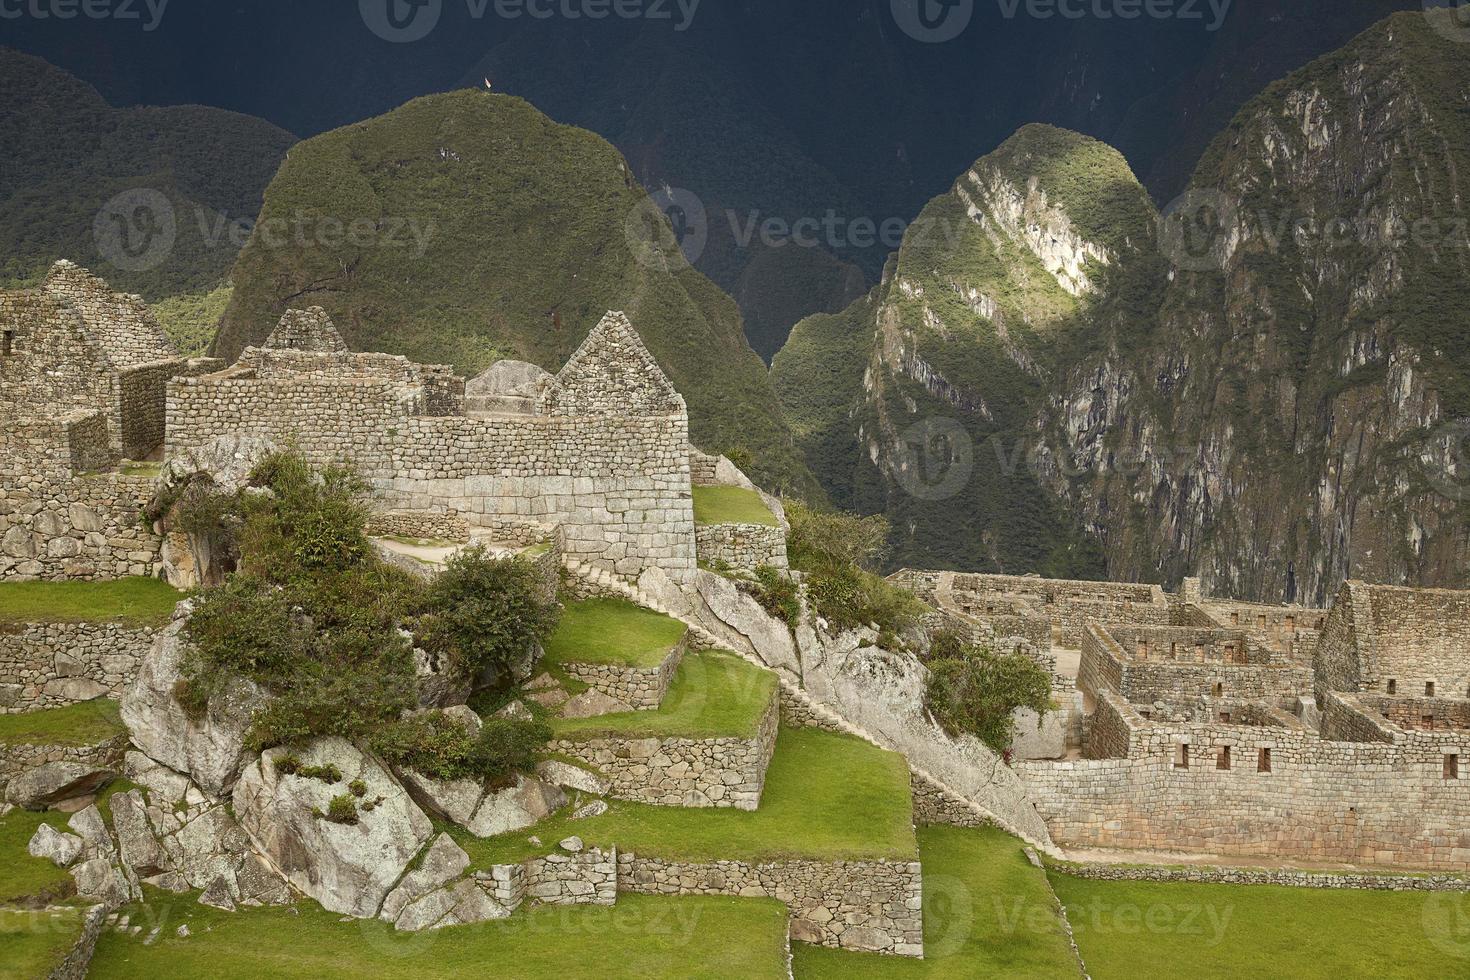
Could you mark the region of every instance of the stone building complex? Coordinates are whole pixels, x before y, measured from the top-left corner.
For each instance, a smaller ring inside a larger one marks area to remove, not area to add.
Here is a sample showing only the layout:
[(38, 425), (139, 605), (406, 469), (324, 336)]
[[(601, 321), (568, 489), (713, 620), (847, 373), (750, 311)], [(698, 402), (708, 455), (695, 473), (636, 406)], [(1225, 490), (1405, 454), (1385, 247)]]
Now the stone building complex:
[[(218, 458), (247, 443), (297, 449), (317, 465), (350, 460), (375, 488), (375, 535), (546, 548), (538, 558), (553, 588), (561, 567), (584, 583), (685, 621), (701, 648), (725, 647), (776, 672), (782, 711), (904, 752), (921, 802), (960, 821), (993, 820), (1046, 850), (1104, 848), (1470, 872), (1470, 594), (1347, 583), (1329, 610), (1232, 602), (1203, 595), (1193, 579), (1176, 595), (1157, 586), (909, 570), (892, 577), (934, 607), (933, 622), (983, 644), (1036, 656), (1054, 674), (1061, 711), (1028, 722), (1009, 771), (992, 754), (947, 740), (924, 715), (922, 665), (876, 649), (878, 634), (825, 637), (805, 621), (794, 631), (709, 567), (786, 566), (781, 502), (763, 494), (772, 525), (696, 525), (695, 498), (703, 485), (754, 487), (730, 462), (691, 447), (687, 407), (623, 314), (609, 312), (557, 373), (504, 360), (473, 379), (392, 355), (352, 352), (321, 309), (288, 311), (263, 345), (246, 349), (235, 364), (176, 357), (146, 305), (61, 262), (39, 287), (0, 295), (0, 579), (99, 579), (178, 572), (161, 536), (138, 519), (159, 477), (139, 464)], [(0, 710), (34, 710), (126, 688), (147, 637), (80, 636), (75, 654), (49, 661), (54, 635), (34, 630), (0, 646), (14, 683), (0, 685)], [(628, 690), (627, 704), (659, 703), (669, 679), (660, 673), (655, 696)], [(741, 749), (762, 773), (769, 745)], [(756, 793), (761, 781), (731, 771)]]

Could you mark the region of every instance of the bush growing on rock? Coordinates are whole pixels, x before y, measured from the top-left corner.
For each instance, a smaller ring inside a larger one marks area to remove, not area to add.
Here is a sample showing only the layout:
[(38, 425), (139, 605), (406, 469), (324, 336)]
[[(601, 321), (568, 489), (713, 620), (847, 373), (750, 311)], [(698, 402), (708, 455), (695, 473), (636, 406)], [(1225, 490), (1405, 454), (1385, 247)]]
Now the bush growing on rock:
[[(212, 697), (233, 677), (246, 677), (266, 691), (270, 699), (254, 716), (245, 742), (254, 751), (330, 735), (381, 742), (387, 733), (398, 733), (426, 767), (435, 747), (432, 739), (411, 740), (423, 733), (401, 726), (398, 719), (419, 706), (414, 636), (468, 679), (518, 658), (556, 625), (556, 607), (539, 596), (529, 565), (516, 560), (496, 561), (477, 549), (453, 561), (441, 580), (430, 586), (378, 559), (365, 536), (365, 483), (347, 467), (331, 467), (317, 473), (299, 456), (273, 453), (253, 470), (247, 488), (220, 509), (238, 529), (239, 570), (221, 585), (201, 593), (187, 628), (190, 646), (175, 695), (190, 714), (202, 714)], [(441, 769), (485, 772), (498, 778), (519, 765), (529, 743), (547, 741), (550, 732), (487, 726), (487, 733), (467, 748), (446, 744)]]
[(481, 545), (464, 549), (448, 561), (444, 570), (430, 586), (429, 603), (433, 611), (419, 622), (419, 634), (425, 648), (447, 657), (453, 671), (466, 680), (487, 674), (504, 675), (512, 663), (523, 658), (531, 644), (543, 642), (556, 630), (560, 609), (543, 599), (533, 565), (517, 558), (494, 559)]
[(881, 632), (893, 638), (917, 622), (926, 609), (912, 594), (889, 583), (872, 571), (885, 552), (890, 525), (881, 515), (865, 518), (839, 512), (822, 512), (796, 501), (785, 508), (792, 527), (787, 550), (792, 567), (807, 573), (807, 595), (816, 613), (837, 631), (875, 624)]
[(1019, 707), (1029, 708), (1041, 716), (1055, 707), (1051, 698), (1051, 677), (1042, 666), (1024, 654), (1000, 654), (985, 648), (967, 646), (957, 639), (940, 634), (936, 639), (928, 666), (930, 671), (925, 700), (926, 708), (950, 735), (974, 735), (997, 753), (1005, 753), (1015, 737), (1013, 713)]
[(538, 752), (552, 736), (550, 728), (541, 722), (499, 718), (486, 719), (478, 733), (440, 711), (409, 718), (391, 725), (372, 740), (373, 750), (392, 763), (440, 780), (483, 779), (493, 784), (507, 783), (518, 773), (529, 773), (534, 770)]

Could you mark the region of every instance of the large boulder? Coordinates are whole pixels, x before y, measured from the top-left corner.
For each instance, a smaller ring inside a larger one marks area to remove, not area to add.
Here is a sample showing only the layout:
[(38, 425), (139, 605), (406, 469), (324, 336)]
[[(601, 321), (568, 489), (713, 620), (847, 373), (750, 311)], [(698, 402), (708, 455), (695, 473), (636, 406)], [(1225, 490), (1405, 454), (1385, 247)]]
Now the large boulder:
[[(295, 887), (330, 911), (366, 918), (377, 916), (385, 899), (433, 832), (432, 823), (399, 783), (383, 767), (342, 738), (317, 739), (298, 754), (303, 767), (335, 766), (343, 778), (332, 784), (320, 778), (281, 773), (276, 762), (290, 752), (274, 748), (247, 766), (233, 790), (234, 813), (258, 852)], [(359, 780), (365, 785), (355, 823), (334, 822), (328, 816), (333, 798), (349, 794), (349, 786)]]
[(187, 604), (183, 605), (170, 627), (158, 635), (138, 671), (137, 677), (122, 700), (121, 713), (135, 746), (151, 759), (189, 777), (206, 793), (223, 797), (234, 784), (246, 759), (245, 736), (255, 712), (268, 701), (265, 692), (252, 682), (234, 677), (212, 696), (202, 718), (192, 718), (177, 701), (174, 691), (182, 679), (181, 665), (188, 646), (184, 634)]
[(767, 666), (795, 679), (800, 677), (799, 655), (790, 630), (784, 622), (768, 613), (756, 600), (723, 576), (701, 570), (695, 575), (695, 585), (707, 611), (699, 620), (718, 637), (730, 639), (735, 649), (751, 651)]
[(459, 878), (469, 867), (471, 858), (446, 834), (440, 834), (426, 852), (418, 867), (406, 874), (398, 885), (387, 897), (380, 912), (380, 918), (388, 922), (396, 922), (407, 906)]
[(557, 786), (537, 778), (517, 775), (513, 784), (503, 789), (490, 789), (480, 780), (439, 780), (406, 768), (398, 773), (416, 801), (426, 809), (480, 837), (489, 837), (526, 828), (546, 818), (566, 804), (566, 795)]
[(12, 779), (6, 787), (5, 800), (13, 805), (35, 810), (43, 810), (66, 801), (90, 796), (117, 775), (113, 770), (95, 765), (69, 761), (58, 761), (44, 764), (24, 772)]
[(33, 857), (48, 859), (59, 867), (66, 867), (74, 863), (81, 854), (83, 843), (80, 837), (58, 831), (48, 824), (42, 823), (38, 827), (28, 844), (28, 853)]

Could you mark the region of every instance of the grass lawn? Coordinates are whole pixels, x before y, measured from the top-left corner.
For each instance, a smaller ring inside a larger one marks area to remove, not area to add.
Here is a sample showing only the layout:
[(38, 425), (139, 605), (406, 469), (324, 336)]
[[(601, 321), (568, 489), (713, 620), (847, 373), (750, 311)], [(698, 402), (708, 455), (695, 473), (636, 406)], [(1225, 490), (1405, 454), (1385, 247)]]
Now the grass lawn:
[(696, 524), (708, 525), (721, 524), (752, 524), (768, 526), (779, 526), (778, 522), (758, 493), (741, 487), (721, 486), (694, 486), (693, 491), (693, 503)]
[(1402, 978), (1470, 976), (1470, 929), (1466, 925), (1467, 897), (1459, 894), (1343, 890), (1192, 883), (1098, 882), (1053, 872), (1051, 881), (1066, 907), (1081, 953), (1091, 975), (1098, 980), (1147, 976), (1156, 980), (1261, 976), (1334, 979), (1348, 977)]
[(50, 976), (54, 968), (58, 966), (80, 934), (85, 912), (79, 907), (53, 911), (36, 910), (0, 909), (0, 978), (32, 979)]
[(0, 904), (14, 903), (40, 896), (63, 897), (72, 891), (72, 880), (66, 870), (58, 867), (48, 860), (31, 857), (27, 849), (30, 840), (41, 823), (49, 824), (56, 830), (66, 832), (69, 815), (56, 812), (39, 813), (16, 809), (0, 819)]
[(595, 599), (567, 604), (558, 629), (545, 645), (546, 661), (552, 664), (579, 663), (653, 668), (663, 662), (688, 629), (683, 623), (621, 599)]
[(628, 712), (583, 719), (549, 719), (557, 736), (578, 739), (607, 735), (638, 737), (658, 736), (707, 737), (747, 737), (755, 735), (760, 719), (776, 695), (777, 675), (729, 654), (702, 652), (684, 657), (658, 710)]
[[(163, 928), (154, 946), (143, 946), (142, 939), (104, 932), (88, 973), (99, 980), (156, 980), (160, 977), (260, 978), (265, 977), (359, 980), (368, 977), (420, 978), (501, 977), (534, 980), (596, 976), (614, 978), (684, 978), (777, 980), (785, 975), (786, 908), (776, 900), (622, 895), (614, 907), (526, 908), (507, 920), (419, 933), (396, 933), (390, 925), (374, 921), (348, 921), (309, 902), (289, 909), (252, 909), (229, 913), (198, 905), (195, 895), (175, 896), (147, 889), (145, 906), (122, 909), (148, 933), (156, 923)], [(175, 930), (186, 923), (193, 935), (180, 939)]]
[(120, 719), (118, 703), (105, 697), (90, 701), (28, 713), (0, 715), (0, 744), (53, 745), (79, 746), (92, 745), (124, 733), (126, 729)]
[(160, 626), (166, 624), (184, 595), (160, 580), (136, 577), (108, 582), (18, 582), (0, 583), (0, 622), (16, 623), (37, 622), (113, 622), (136, 626)]
[[(662, 807), (610, 800), (607, 814), (573, 821), (567, 811), (528, 830), (480, 840), (461, 831), (454, 834), (478, 867), (515, 862), (550, 851), (560, 839), (576, 834), (589, 844), (660, 857), (696, 861), (727, 859), (757, 861), (802, 858), (823, 860), (914, 859), (917, 854), (907, 764), (900, 755), (882, 750), (858, 739), (811, 729), (782, 729), (758, 811)], [(528, 842), (532, 833), (545, 843), (539, 847)]]
[(917, 960), (793, 944), (795, 980), (860, 980), (885, 978), (1034, 978), (1040, 980), (1077, 976), (1077, 968), (1042, 872), (1025, 859), (1020, 840), (993, 828), (972, 829), (932, 827), (917, 831), (923, 871), (925, 958)]

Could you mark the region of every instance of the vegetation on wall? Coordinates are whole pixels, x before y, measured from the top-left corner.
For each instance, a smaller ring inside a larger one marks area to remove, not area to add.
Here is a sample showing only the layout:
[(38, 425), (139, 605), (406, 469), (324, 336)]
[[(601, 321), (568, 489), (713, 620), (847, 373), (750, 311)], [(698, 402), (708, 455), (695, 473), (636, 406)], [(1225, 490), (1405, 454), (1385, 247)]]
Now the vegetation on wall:
[(1051, 694), (1051, 677), (1034, 659), (1019, 653), (1004, 654), (984, 647), (969, 645), (951, 632), (935, 635), (927, 660), (930, 673), (925, 700), (926, 708), (947, 732), (953, 735), (972, 735), (998, 753), (1005, 753), (1015, 737), (1014, 712), (1019, 708), (1027, 708), (1042, 716), (1055, 707)]
[(176, 695), (185, 709), (200, 713), (231, 678), (249, 679), (266, 691), (270, 699), (253, 720), (248, 739), (253, 750), (328, 735), (371, 740), (381, 754), (438, 772), (501, 778), (530, 766), (528, 745), (543, 743), (550, 733), (529, 722), (488, 724), (479, 736), (437, 714), (404, 723), (399, 719), (419, 706), (414, 649), (418, 645), (449, 667), (446, 673), (465, 682), (502, 669), (554, 626), (556, 612), (538, 594), (528, 566), (519, 558), (496, 560), (475, 549), (457, 556), (442, 581), (429, 585), (378, 559), (364, 534), (366, 485), (351, 468), (335, 466), (316, 471), (300, 456), (278, 452), (260, 462), (242, 492), (223, 496), (218, 508), (221, 531), (234, 534), (240, 558), (238, 571), (224, 583), (201, 594), (187, 628), (191, 645)]

